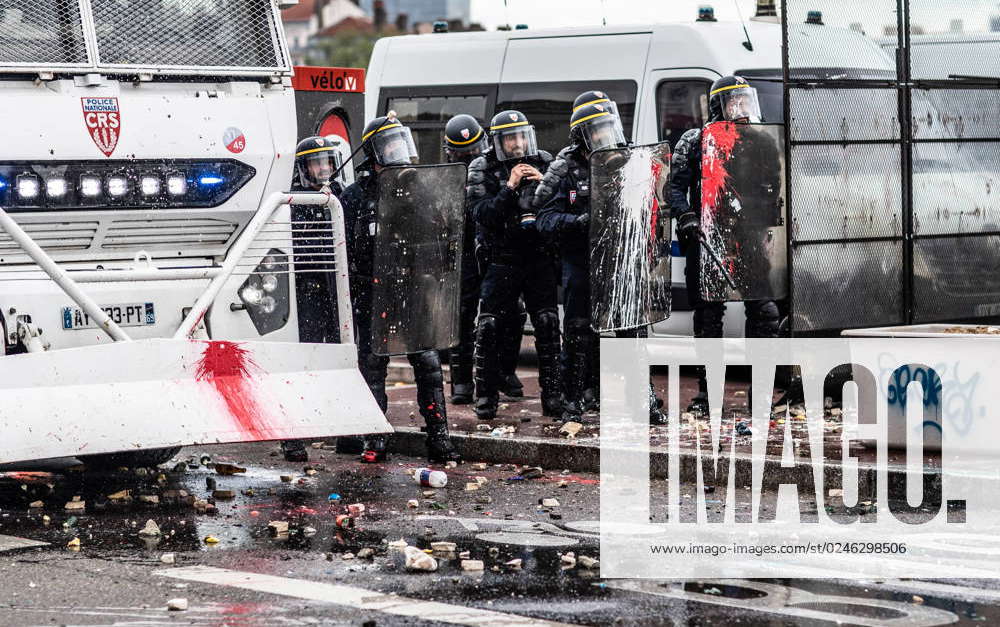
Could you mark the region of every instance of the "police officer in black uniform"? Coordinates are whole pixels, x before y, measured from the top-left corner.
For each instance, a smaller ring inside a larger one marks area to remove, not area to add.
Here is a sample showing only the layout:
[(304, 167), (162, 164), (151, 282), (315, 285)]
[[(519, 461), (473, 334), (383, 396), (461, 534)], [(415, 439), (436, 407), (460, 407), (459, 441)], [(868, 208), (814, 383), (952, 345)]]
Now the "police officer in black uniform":
[[(415, 163), (416, 152), (410, 132), (391, 112), (389, 116), (376, 117), (364, 128), (362, 136), (364, 158), (358, 168), (358, 180), (343, 192), (341, 199), (344, 211), (359, 368), (383, 413), (387, 408), (388, 402), (385, 387), (389, 358), (372, 353), (372, 289), (378, 194), (376, 173), (386, 166)], [(448, 433), (442, 370), (438, 352), (433, 350), (406, 355), (414, 371), (419, 409), (426, 423), (428, 459), (433, 462), (460, 461), (461, 457), (452, 446)], [(362, 461), (375, 462), (386, 459), (387, 435), (375, 434), (364, 437)]]
[[(533, 201), (538, 210), (537, 226), (540, 232), (558, 241), (562, 262), (565, 349), (563, 378), (565, 394), (563, 420), (578, 420), (586, 409), (595, 408), (598, 402), (599, 354), (599, 337), (591, 328), (590, 279), (590, 155), (596, 150), (626, 146), (626, 141), (615, 103), (603, 91), (587, 91), (576, 98), (570, 120), (570, 145), (561, 150), (550, 166), (536, 192)], [(617, 337), (647, 337), (646, 327), (614, 332)], [(662, 423), (663, 417), (651, 392), (651, 417), (655, 423)]]
[[(474, 383), (473, 376), (475, 323), (479, 305), (482, 271), (488, 263), (489, 253), (483, 237), (477, 235), (476, 222), (472, 214), (471, 199), (467, 196), (462, 262), (459, 344), (450, 350), (451, 403), (470, 404), (474, 397)], [(444, 135), (444, 151), (447, 163), (469, 163), (489, 149), (485, 131), (472, 115), (460, 114), (453, 117), (446, 123)], [(522, 304), (516, 316), (500, 324), (501, 373), (498, 389), (508, 396), (516, 398), (523, 396), (523, 386), (516, 376), (515, 371), (520, 350), (523, 328), (527, 316)]]
[[(291, 209), (295, 273), (294, 277), (300, 341), (312, 343), (335, 343), (339, 341), (335, 281), (333, 273), (330, 216), (325, 206), (292, 205)], [(293, 192), (309, 191), (316, 192), (326, 189), (338, 196), (342, 191), (339, 183), (330, 180), (340, 165), (340, 155), (333, 143), (322, 136), (311, 136), (300, 141), (295, 152), (295, 173), (290, 187)], [(300, 462), (308, 461), (308, 452), (301, 440), (288, 440), (281, 443), (283, 455), (287, 461)]]
[[(694, 310), (694, 337), (723, 337), (724, 303), (704, 301), (700, 294), (700, 267), (701, 243), (699, 238), (701, 202), (702, 128), (687, 130), (678, 142), (672, 156), (669, 189), (670, 202), (679, 244), (686, 258), (685, 275), (688, 298)], [(761, 122), (756, 90), (743, 78), (738, 76), (725, 76), (715, 81), (710, 88), (709, 103), (709, 123), (725, 120), (740, 123)], [(758, 338), (777, 337), (779, 316), (776, 304), (772, 300), (744, 301), (746, 317), (745, 336)], [(689, 411), (705, 413), (708, 408), (704, 370), (699, 373), (699, 392), (689, 407)]]
[(559, 364), (560, 342), (555, 269), (552, 257), (536, 228), (532, 204), (534, 190), (551, 160), (551, 154), (537, 149), (534, 128), (521, 112), (510, 110), (498, 113), (492, 120), (489, 129), (493, 148), (470, 163), (468, 191), (476, 221), (491, 251), (491, 258), (482, 282), (481, 309), (476, 326), (476, 415), (488, 421), (496, 416), (501, 358), (498, 339), (500, 322), (515, 314), (519, 296), (523, 298), (534, 328), (543, 411), (545, 415), (559, 417), (561, 413)]

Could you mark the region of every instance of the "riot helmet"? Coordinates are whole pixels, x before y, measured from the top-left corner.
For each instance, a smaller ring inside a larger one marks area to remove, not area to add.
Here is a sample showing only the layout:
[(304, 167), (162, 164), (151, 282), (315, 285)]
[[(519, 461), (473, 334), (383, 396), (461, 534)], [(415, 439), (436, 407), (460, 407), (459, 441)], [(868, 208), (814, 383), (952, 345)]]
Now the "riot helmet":
[(327, 184), (341, 165), (341, 156), (332, 141), (320, 136), (310, 136), (300, 141), (296, 147), (295, 160), (297, 175), (299, 183), (303, 188), (318, 189)]
[(495, 115), (492, 120), (489, 129), (497, 159), (501, 161), (507, 161), (532, 157), (538, 155), (537, 142), (534, 127), (522, 113), (514, 110), (506, 110)]
[(762, 118), (756, 89), (750, 85), (744, 78), (737, 76), (726, 76), (716, 80), (710, 88), (709, 103), (709, 122), (724, 121), (755, 123), (760, 122)]
[(366, 125), (362, 133), (364, 156), (363, 166), (371, 167), (375, 165), (384, 166), (413, 164), (417, 162), (417, 153), (410, 129), (401, 124), (396, 117), (395, 112), (390, 111), (388, 115), (375, 118)]
[(459, 114), (449, 119), (445, 126), (444, 139), (444, 150), (448, 162), (468, 162), (485, 152), (487, 145), (483, 128), (473, 116), (466, 114)]
[(612, 148), (627, 145), (619, 120), (606, 103), (593, 103), (583, 105), (575, 109), (570, 120), (570, 135), (576, 141), (583, 144), (589, 153), (606, 148)]
[(622, 130), (622, 135), (624, 135), (620, 113), (618, 109), (617, 104), (614, 100), (610, 99), (609, 95), (605, 92), (597, 90), (592, 90), (581, 93), (574, 101), (572, 113), (574, 114), (583, 107), (591, 105), (601, 105), (608, 108), (616, 119), (619, 126)]

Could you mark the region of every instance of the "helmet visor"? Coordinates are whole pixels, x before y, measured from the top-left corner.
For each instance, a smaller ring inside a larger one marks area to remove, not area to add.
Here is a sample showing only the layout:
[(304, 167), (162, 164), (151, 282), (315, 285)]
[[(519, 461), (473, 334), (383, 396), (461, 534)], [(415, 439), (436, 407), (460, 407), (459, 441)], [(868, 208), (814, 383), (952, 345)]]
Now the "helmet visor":
[(338, 151), (332, 149), (307, 155), (303, 159), (302, 167), (304, 170), (304, 178), (313, 185), (321, 185), (327, 183), (340, 165), (340, 156)]
[(729, 89), (720, 93), (724, 119), (729, 121), (756, 123), (762, 121), (756, 88), (745, 86), (741, 86), (733, 89)]
[(606, 114), (584, 124), (582, 131), (582, 136), (587, 148), (591, 152), (606, 148), (618, 147), (626, 144), (620, 121), (616, 116)]
[(501, 129), (494, 132), (494, 147), (498, 161), (504, 161), (536, 156), (538, 152), (535, 131), (531, 124)]
[(410, 129), (401, 125), (378, 132), (371, 138), (373, 151), (378, 164), (384, 166), (413, 164), (417, 162), (417, 153)]

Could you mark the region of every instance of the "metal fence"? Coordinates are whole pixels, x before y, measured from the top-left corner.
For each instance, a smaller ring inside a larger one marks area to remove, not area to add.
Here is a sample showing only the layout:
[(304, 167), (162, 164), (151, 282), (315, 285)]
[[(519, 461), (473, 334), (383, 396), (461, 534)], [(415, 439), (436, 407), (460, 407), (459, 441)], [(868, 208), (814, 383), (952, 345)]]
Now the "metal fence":
[(0, 69), (32, 71), (97, 71), (190, 74), (272, 74), (290, 70), (278, 9), (271, 0), (0, 0)]
[(1000, 206), (1000, 127), (996, 113), (1000, 107), (1000, 32), (992, 32), (988, 13), (977, 0), (870, 0), (861, 14), (838, 0), (786, 0), (783, 16), (785, 107), (789, 177), (791, 305), (793, 331), (808, 332), (868, 326), (974, 319), (1000, 315)]

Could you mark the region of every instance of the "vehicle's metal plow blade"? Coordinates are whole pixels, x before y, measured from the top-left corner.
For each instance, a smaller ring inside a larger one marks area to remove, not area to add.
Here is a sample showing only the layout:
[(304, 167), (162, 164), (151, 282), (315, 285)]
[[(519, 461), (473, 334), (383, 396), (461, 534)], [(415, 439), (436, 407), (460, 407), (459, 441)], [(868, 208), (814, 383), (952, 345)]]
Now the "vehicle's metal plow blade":
[(354, 344), (316, 344), (153, 339), (0, 358), (0, 463), (197, 444), (325, 437), (356, 434), (388, 432), (392, 430), (358, 371)]

